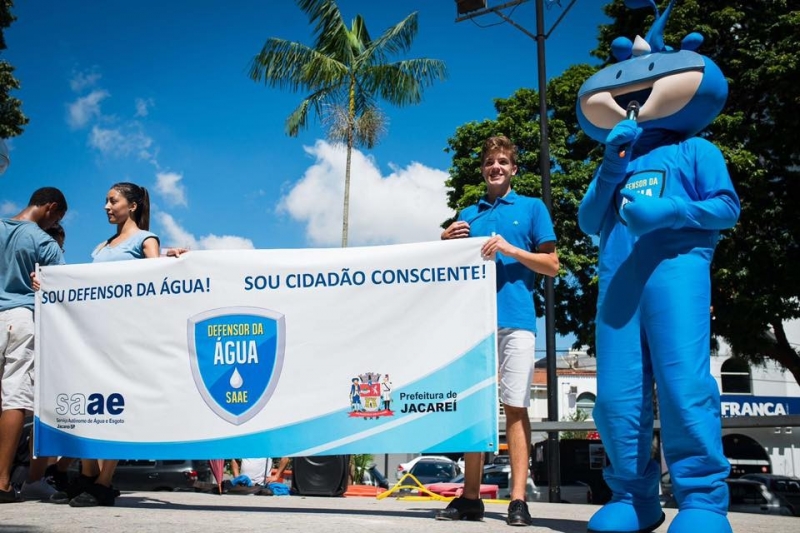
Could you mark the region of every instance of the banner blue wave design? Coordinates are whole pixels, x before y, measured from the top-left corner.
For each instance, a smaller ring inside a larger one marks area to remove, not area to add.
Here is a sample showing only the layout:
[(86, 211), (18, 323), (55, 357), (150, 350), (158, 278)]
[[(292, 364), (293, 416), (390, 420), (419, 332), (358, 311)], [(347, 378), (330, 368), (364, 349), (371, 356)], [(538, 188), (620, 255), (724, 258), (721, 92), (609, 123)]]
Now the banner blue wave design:
[[(291, 455), (320, 455), (346, 453), (392, 453), (450, 451), (493, 451), (497, 449), (497, 398), (495, 350), (496, 338), (490, 335), (456, 360), (409, 385), (392, 391), (393, 407), (398, 406), (401, 395), (421, 391), (458, 389), (458, 406), (456, 411), (446, 413), (447, 424), (442, 423), (442, 413), (402, 413), (395, 411), (395, 416), (372, 420), (347, 417), (348, 410), (340, 410), (312, 419), (261, 433), (203, 441), (135, 443), (107, 441), (73, 436), (42, 423), (39, 418), (34, 419), (37, 455), (50, 456), (58, 455), (78, 457), (142, 459), (206, 459), (257, 456), (263, 456), (265, 452), (272, 456)], [(471, 395), (462, 398), (464, 391), (471, 391)]]

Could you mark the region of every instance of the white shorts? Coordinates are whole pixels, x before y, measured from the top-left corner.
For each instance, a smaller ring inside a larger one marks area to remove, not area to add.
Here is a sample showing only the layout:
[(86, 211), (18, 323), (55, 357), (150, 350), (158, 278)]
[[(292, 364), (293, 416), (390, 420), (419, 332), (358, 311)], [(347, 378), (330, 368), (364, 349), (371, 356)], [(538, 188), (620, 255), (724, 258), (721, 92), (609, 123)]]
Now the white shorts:
[(2, 380), (0, 384), (0, 402), (3, 410), (13, 409), (34, 410), (34, 391), (33, 387), (34, 365), (34, 327), (33, 312), (26, 308), (15, 308), (0, 312), (0, 374)]
[(498, 337), (498, 350), (500, 390), (500, 400), (505, 405), (513, 407), (522, 407), (526, 408), (530, 406), (530, 393), (535, 361), (535, 333), (526, 330), (507, 328), (500, 328), (497, 333)]

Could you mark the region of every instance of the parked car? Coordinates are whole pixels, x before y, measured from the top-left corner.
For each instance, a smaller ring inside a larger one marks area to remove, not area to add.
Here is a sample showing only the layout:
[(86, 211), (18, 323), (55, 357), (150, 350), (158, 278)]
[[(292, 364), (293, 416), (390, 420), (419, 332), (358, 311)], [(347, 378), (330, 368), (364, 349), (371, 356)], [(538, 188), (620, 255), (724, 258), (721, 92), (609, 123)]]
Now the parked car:
[(409, 471), (422, 485), (439, 482), (448, 482), (460, 474), (460, 470), (455, 461), (447, 458), (423, 457), (414, 464)]
[[(762, 483), (756, 481), (739, 479), (725, 479), (729, 489), (729, 512), (749, 513), (792, 516), (794, 511), (791, 505), (785, 500), (772, 492)], [(671, 508), (678, 508), (677, 503), (674, 496), (664, 503), (664, 507)]]
[(493, 457), (492, 462), (491, 464), (498, 465), (509, 465), (510, 463), (510, 456), (506, 454), (500, 454), (502, 455), (497, 455)]
[(793, 508), (795, 516), (800, 516), (800, 478), (776, 474), (745, 474), (738, 479), (756, 481), (762, 483), (773, 493), (781, 497), (790, 504)]
[(381, 473), (376, 464), (372, 464), (364, 473), (362, 479), (362, 484), (371, 485), (387, 489), (389, 488), (389, 480)]
[(396, 473), (396, 479), (399, 480), (407, 473), (408, 473), (419, 460), (433, 458), (445, 460), (452, 460), (447, 457), (435, 455), (427, 456), (423, 455), (415, 458), (405, 463), (402, 463), (398, 465)]
[[(484, 467), (481, 484), (486, 485), (496, 485), (498, 489), (498, 499), (510, 499), (511, 466), (507, 464), (492, 464)], [(592, 503), (592, 491), (588, 484), (580, 482), (561, 485), (561, 503)], [(549, 502), (549, 486), (537, 487), (528, 475), (526, 493), (526, 501)], [(451, 483), (464, 483), (464, 474), (452, 479)]]
[(113, 486), (119, 490), (126, 491), (160, 491), (193, 490), (195, 481), (210, 482), (213, 478), (208, 461), (176, 460), (120, 460), (114, 474), (112, 481)]

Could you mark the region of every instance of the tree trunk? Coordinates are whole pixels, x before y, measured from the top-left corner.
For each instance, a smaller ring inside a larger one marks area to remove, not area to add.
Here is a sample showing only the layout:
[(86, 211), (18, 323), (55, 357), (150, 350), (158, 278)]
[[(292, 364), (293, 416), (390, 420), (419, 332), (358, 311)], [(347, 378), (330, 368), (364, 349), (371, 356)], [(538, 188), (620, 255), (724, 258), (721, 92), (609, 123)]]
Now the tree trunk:
[(346, 162), (343, 207), (342, 245), (343, 248), (347, 247), (348, 242), (349, 220), (349, 200), (351, 163), (352, 145), (352, 133), (349, 133), (348, 136)]
[(771, 323), (776, 340), (775, 344), (768, 344), (764, 349), (764, 353), (770, 358), (776, 361), (786, 369), (791, 372), (796, 382), (800, 385), (800, 356), (791, 345), (788, 340), (784, 330), (782, 321), (778, 319)]
[(347, 136), (347, 150), (345, 176), (343, 210), (342, 245), (343, 248), (347, 247), (348, 242), (349, 224), (349, 209), (350, 187), (351, 159), (354, 144), (355, 112), (355, 92), (356, 82), (355, 78), (351, 77), (349, 90)]

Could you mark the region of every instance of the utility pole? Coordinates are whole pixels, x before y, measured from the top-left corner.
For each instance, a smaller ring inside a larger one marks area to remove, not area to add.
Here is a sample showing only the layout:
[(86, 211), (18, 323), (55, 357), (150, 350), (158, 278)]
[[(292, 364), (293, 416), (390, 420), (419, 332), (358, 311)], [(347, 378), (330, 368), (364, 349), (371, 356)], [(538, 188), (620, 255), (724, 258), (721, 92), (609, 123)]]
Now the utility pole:
[[(542, 199), (552, 217), (552, 201), (550, 167), (550, 160), (546, 90), (545, 41), (577, 0), (571, 0), (549, 31), (545, 33), (544, 20), (544, 0), (535, 0), (536, 16), (536, 34), (532, 33), (503, 13), (503, 9), (517, 6), (530, 0), (514, 0), (492, 7), (487, 7), (487, 0), (456, 0), (458, 18), (456, 23), (490, 13), (493, 13), (537, 42), (537, 64), (540, 122), (540, 171), (542, 183)], [(555, 341), (554, 284), (553, 277), (546, 276), (544, 296), (545, 302), (545, 333), (547, 376), (548, 422), (558, 422), (558, 388), (556, 364)], [(558, 431), (548, 431), (547, 447), (548, 461), (549, 501), (556, 504), (561, 501), (560, 488), (560, 460)]]

